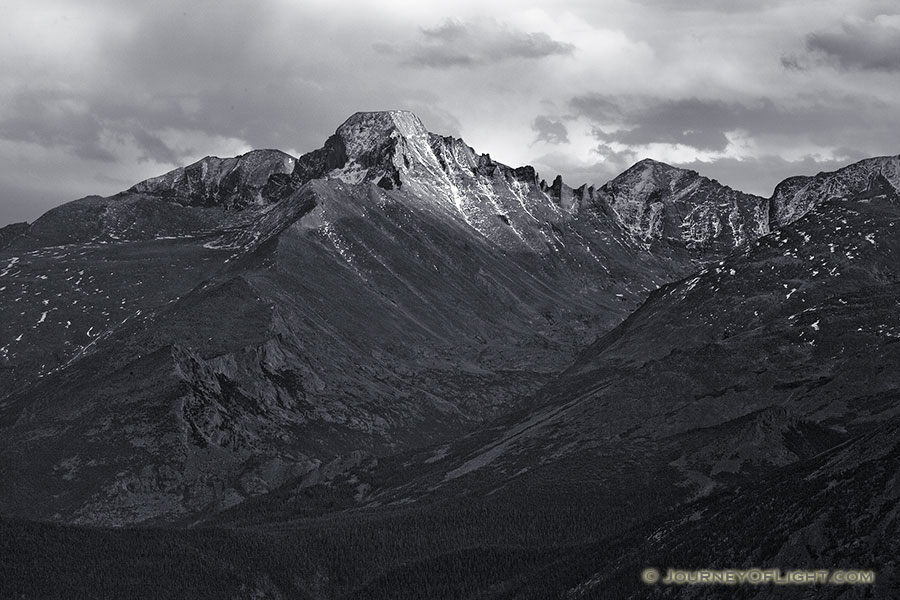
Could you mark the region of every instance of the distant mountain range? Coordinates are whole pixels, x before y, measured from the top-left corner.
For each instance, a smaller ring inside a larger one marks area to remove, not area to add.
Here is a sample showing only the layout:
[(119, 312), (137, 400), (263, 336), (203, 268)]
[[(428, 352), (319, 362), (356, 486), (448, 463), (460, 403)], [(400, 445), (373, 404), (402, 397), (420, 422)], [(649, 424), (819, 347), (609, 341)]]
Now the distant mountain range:
[[(13, 597), (112, 597), (409, 598), (640, 598), (666, 590), (646, 587), (638, 576), (645, 566), (832, 568), (847, 565), (879, 572), (872, 598), (895, 589), (896, 430), (900, 421), (900, 300), (900, 157), (870, 158), (832, 173), (787, 179), (767, 199), (739, 192), (687, 170), (645, 159), (601, 187), (547, 183), (530, 167), (511, 168), (453, 138), (431, 134), (412, 113), (355, 113), (318, 149), (298, 158), (264, 149), (233, 158), (208, 157), (107, 198), (89, 197), (53, 209), (34, 222), (0, 228), (0, 528), (0, 577)], [(747, 597), (768, 597), (768, 588), (743, 590)], [(816, 589), (831, 598), (846, 589)]]

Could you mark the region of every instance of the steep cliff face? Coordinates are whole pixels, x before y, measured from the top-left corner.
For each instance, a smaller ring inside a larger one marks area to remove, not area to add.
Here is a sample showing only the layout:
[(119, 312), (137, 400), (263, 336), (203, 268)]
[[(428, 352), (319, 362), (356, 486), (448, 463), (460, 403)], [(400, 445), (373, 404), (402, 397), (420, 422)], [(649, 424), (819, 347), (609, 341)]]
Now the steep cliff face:
[[(585, 185), (573, 190), (558, 177), (548, 186), (531, 167), (512, 168), (474, 150), (459, 139), (430, 133), (415, 115), (407, 111), (358, 112), (347, 119), (325, 143), (323, 147), (295, 159), (276, 151), (257, 151), (231, 159), (210, 158), (141, 183), (129, 189), (129, 195), (148, 195), (189, 205), (232, 209), (259, 208), (284, 198), (312, 179), (333, 179), (353, 186), (369, 182), (387, 190), (404, 190), (451, 217), (460, 220), (506, 249), (534, 251), (557, 243), (554, 231), (545, 224), (571, 218), (585, 208), (607, 214), (636, 244), (671, 246), (689, 251), (695, 258), (711, 260), (769, 232), (771, 223), (786, 223), (791, 219), (783, 207), (800, 203), (800, 198), (780, 200), (786, 190), (782, 185), (772, 201), (732, 190), (696, 173), (650, 160), (643, 160), (598, 190)], [(769, 215), (771, 206), (776, 208), (778, 216)], [(231, 222), (241, 217), (231, 214)]]
[(340, 126), (323, 148), (299, 158), (294, 178), (298, 185), (314, 178), (334, 179), (349, 184), (373, 183), (384, 190), (400, 190), (413, 196), (428, 209), (463, 223), (507, 250), (532, 252), (558, 246), (560, 242), (558, 233), (550, 224), (573, 220), (583, 201), (592, 206), (592, 199), (581, 193), (576, 202), (572, 193), (561, 202), (558, 186), (555, 197), (552, 189), (539, 181), (537, 174), (532, 167), (513, 168), (495, 161), (487, 154), (479, 154), (461, 139), (429, 133), (415, 115), (406, 111), (387, 111), (371, 113), (356, 113)]
[(357, 112), (339, 126), (322, 148), (301, 156), (298, 161), (294, 179), (301, 183), (318, 178), (338, 179), (349, 184), (368, 182), (375, 183), (385, 189), (393, 189), (401, 186), (406, 177), (434, 178), (440, 174), (441, 168), (430, 146), (431, 135), (415, 115), (406, 111)]

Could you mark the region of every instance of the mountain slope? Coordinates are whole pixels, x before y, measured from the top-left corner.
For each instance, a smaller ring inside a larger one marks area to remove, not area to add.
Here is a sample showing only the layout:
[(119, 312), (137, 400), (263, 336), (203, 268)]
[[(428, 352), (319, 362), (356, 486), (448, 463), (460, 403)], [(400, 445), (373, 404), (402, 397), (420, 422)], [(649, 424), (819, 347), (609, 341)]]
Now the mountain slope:
[[(491, 519), (504, 524), (525, 514), (536, 529), (550, 521), (570, 544), (630, 535), (627, 530), (687, 502), (721, 492), (746, 507), (768, 506), (761, 497), (741, 500), (742, 491), (784, 468), (796, 479), (816, 456), (888, 426), (897, 419), (897, 307), (900, 198), (895, 189), (882, 186), (880, 160), (850, 168), (869, 168), (871, 186), (850, 195), (821, 198), (804, 218), (697, 275), (663, 287), (619, 327), (587, 349), (571, 368), (545, 386), (532, 403), (455, 442), (377, 465), (363, 465), (325, 483), (336, 492), (352, 482), (344, 505), (387, 511), (389, 507), (416, 506), (426, 513), (447, 514), (449, 501), (490, 506)], [(304, 516), (303, 485), (224, 514), (224, 521), (251, 526), (261, 514), (270, 523), (289, 523)], [(825, 528), (834, 541), (823, 544), (821, 553), (842, 565), (851, 557), (841, 540), (855, 539), (851, 532)], [(858, 485), (865, 479), (867, 460), (878, 454), (859, 452), (840, 460), (840, 469)], [(545, 560), (565, 560), (546, 533), (525, 543), (533, 547), (549, 544)], [(803, 507), (808, 490), (800, 486), (786, 501)], [(811, 519), (823, 519), (831, 503), (811, 505)], [(780, 541), (786, 553), (802, 549), (800, 538)], [(753, 547), (730, 538), (735, 552), (751, 552)], [(484, 524), (472, 523), (468, 535), (478, 540)], [(876, 566), (883, 565), (890, 554), (878, 551)], [(574, 556), (570, 559), (582, 569), (594, 566)], [(584, 524), (584, 514), (605, 515)], [(708, 528), (714, 532), (720, 521), (711, 520)]]
[[(665, 597), (672, 589), (646, 586), (640, 579), (641, 570), (651, 565), (689, 569), (762, 568), (821, 570), (855, 569), (875, 572), (874, 585), (767, 586), (745, 586), (743, 598), (842, 598), (846, 597), (893, 598), (898, 582), (896, 563), (898, 421), (894, 417), (830, 451), (776, 471), (750, 485), (739, 486), (679, 508), (659, 520), (642, 525), (611, 544), (583, 548), (555, 560), (552, 569), (545, 569), (523, 582), (514, 598), (537, 598), (557, 595), (569, 598), (605, 598), (612, 594), (621, 598)], [(722, 598), (724, 588), (697, 586), (694, 595), (699, 598)]]
[[(49, 302), (39, 313), (25, 313), (2, 338), (11, 384), (0, 397), (0, 475), (8, 484), (0, 502), (2, 514), (91, 526), (65, 527), (2, 519), (3, 578), (15, 592), (47, 597), (97, 594), (166, 597), (646, 597), (638, 572), (651, 559), (661, 566), (847, 566), (878, 569), (884, 587), (859, 591), (887, 597), (894, 586), (897, 393), (900, 198), (894, 158), (870, 159), (830, 174), (786, 180), (769, 200), (743, 195), (692, 173), (645, 160), (600, 189), (542, 183), (530, 168), (509, 168), (453, 139), (430, 134), (408, 112), (354, 114), (319, 150), (294, 160), (265, 152), (275, 162), (258, 172), (236, 159), (211, 159), (113, 198), (77, 201), (29, 227), (0, 254), (6, 306), (27, 294)], [(80, 265), (120, 282), (117, 288), (94, 286), (100, 298), (128, 306), (138, 282), (157, 276), (160, 290), (128, 319), (111, 319), (96, 342), (37, 365), (41, 348), (76, 338), (58, 316), (74, 295), (45, 274), (57, 263), (64, 274)], [(30, 355), (11, 342), (37, 319), (60, 337), (35, 342)], [(164, 262), (171, 254), (183, 257), (182, 275), (163, 286)], [(111, 564), (131, 568), (135, 581), (125, 581)], [(36, 563), (63, 577), (36, 578)], [(160, 528), (97, 529), (139, 523)], [(159, 268), (152, 275), (132, 268), (142, 263)], [(163, 566), (146, 570), (147, 556)]]
[[(890, 160), (874, 159), (847, 168), (863, 187), (820, 197), (804, 217), (696, 275), (663, 287), (621, 325), (586, 350), (575, 364), (536, 395), (535, 402), (461, 439), (398, 460), (362, 465), (325, 483), (342, 500), (333, 510), (351, 520), (347, 507), (361, 506), (386, 514), (405, 506), (452, 521), (459, 505), (483, 508), (494, 525), (507, 528), (508, 539), (540, 553), (528, 559), (533, 576), (512, 569), (481, 585), (486, 597), (645, 597), (648, 592), (638, 577), (646, 565), (698, 567), (869, 568), (879, 572), (874, 597), (889, 597), (896, 584), (893, 545), (878, 542), (895, 529), (895, 457), (898, 386), (897, 306), (900, 196), (881, 170)], [(474, 519), (463, 526), (472, 551), (459, 549), (390, 568), (359, 591), (359, 597), (388, 597), (400, 582), (422, 591), (490, 547), (493, 562), (508, 553), (486, 533), (487, 523)], [(303, 484), (223, 514), (221, 522), (259, 528), (261, 514), (268, 523), (288, 528), (306, 522), (312, 504)], [(518, 520), (529, 522), (535, 537), (512, 535)], [(767, 591), (747, 590), (747, 597), (770, 597)], [(852, 175), (840, 170), (832, 175), (839, 183)], [(782, 514), (774, 527), (758, 526)], [(721, 540), (709, 548), (697, 540)]]
[[(894, 416), (898, 381), (891, 366), (900, 360), (895, 339), (900, 333), (895, 300), (900, 278), (896, 258), (900, 246), (895, 230), (900, 216), (900, 199), (895, 188), (881, 186), (881, 160), (869, 162), (871, 187), (846, 196), (824, 197), (805, 217), (690, 278), (661, 287), (626, 321), (584, 351), (575, 363), (541, 392), (537, 405), (523, 416), (495, 428), (491, 442), (467, 443), (465, 459), (458, 457), (448, 473), (476, 473), (481, 469), (514, 473), (551, 455), (556, 460), (590, 446), (618, 451), (633, 444), (637, 453), (643, 444), (715, 426), (769, 407), (782, 407), (789, 416), (834, 429), (837, 434)], [(759, 448), (776, 453), (785, 449), (765, 442)]]
[(220, 510), (278, 486), (339, 456), (361, 452), (382, 455), (452, 437), (519, 405), (599, 334), (611, 329), (653, 289), (696, 268), (696, 258), (679, 246), (650, 252), (621, 226), (612, 210), (593, 189), (541, 184), (531, 168), (513, 169), (476, 153), (461, 141), (430, 134), (410, 112), (354, 114), (319, 150), (296, 159), (269, 150), (230, 159), (210, 158), (140, 184), (113, 198), (89, 198), (55, 209), (30, 226), (1, 256), (6, 266), (0, 298), (5, 307), (36, 298), (0, 331), (5, 380), (0, 405), (2, 474), (19, 488), (0, 498), (4, 514), (89, 523), (119, 524)]

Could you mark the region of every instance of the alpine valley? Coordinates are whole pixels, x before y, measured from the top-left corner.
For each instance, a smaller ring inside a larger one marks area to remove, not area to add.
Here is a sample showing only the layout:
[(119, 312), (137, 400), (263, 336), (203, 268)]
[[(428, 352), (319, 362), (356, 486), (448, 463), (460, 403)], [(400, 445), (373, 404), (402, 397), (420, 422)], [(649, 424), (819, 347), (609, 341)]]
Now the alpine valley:
[[(53, 209), (35, 221), (0, 230), (0, 598), (273, 598), (338, 599), (462, 598), (894, 598), (900, 576), (900, 157), (871, 158), (830, 173), (786, 179), (768, 199), (738, 192), (691, 171), (645, 159), (600, 187), (543, 181), (532, 167), (509, 167), (453, 138), (433, 134), (409, 111), (354, 113), (319, 149), (297, 158), (276, 150), (258, 150), (233, 158), (208, 157), (107, 198), (87, 197)], [(647, 586), (639, 577), (645, 567), (702, 568), (866, 569), (876, 572), (875, 584), (860, 586)]]

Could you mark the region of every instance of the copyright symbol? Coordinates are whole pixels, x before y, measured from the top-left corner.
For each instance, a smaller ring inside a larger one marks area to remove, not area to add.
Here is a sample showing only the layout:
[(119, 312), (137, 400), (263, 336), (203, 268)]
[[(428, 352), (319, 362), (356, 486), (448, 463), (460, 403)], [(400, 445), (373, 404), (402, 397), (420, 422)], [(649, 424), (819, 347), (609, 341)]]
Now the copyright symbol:
[(642, 580), (647, 584), (654, 584), (658, 582), (660, 576), (658, 570), (654, 568), (648, 568), (643, 570), (641, 576)]

